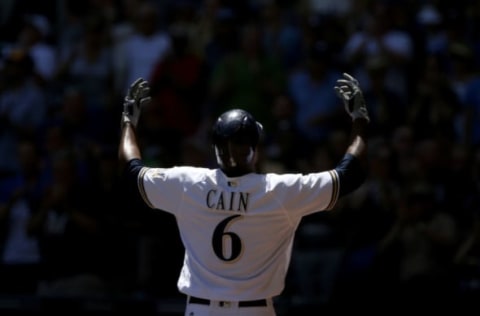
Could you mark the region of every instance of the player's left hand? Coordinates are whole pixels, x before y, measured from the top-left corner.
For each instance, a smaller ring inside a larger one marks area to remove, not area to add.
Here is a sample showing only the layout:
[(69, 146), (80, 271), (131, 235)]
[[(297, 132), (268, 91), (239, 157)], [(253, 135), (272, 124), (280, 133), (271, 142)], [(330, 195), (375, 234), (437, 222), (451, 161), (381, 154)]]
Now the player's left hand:
[(122, 122), (129, 122), (135, 127), (137, 126), (141, 112), (143, 107), (148, 105), (151, 101), (151, 97), (149, 96), (150, 88), (148, 82), (142, 78), (137, 78), (131, 85), (125, 97), (123, 105)]
[(370, 120), (363, 94), (360, 88), (359, 83), (356, 79), (347, 73), (344, 73), (342, 79), (338, 79), (336, 85), (334, 89), (339, 97), (343, 102), (347, 113), (351, 116), (353, 121), (359, 118), (363, 118), (369, 122)]

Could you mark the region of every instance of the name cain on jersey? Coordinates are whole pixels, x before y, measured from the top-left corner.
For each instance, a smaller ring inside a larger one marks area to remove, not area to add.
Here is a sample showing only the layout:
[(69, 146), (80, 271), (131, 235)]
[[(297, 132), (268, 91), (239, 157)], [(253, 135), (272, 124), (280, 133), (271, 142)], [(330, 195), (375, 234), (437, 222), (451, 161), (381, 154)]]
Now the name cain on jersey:
[(212, 189), (207, 192), (206, 199), (206, 203), (207, 207), (211, 209), (228, 211), (241, 212), (245, 213), (248, 209), (249, 192), (234, 192), (236, 191), (227, 192), (215, 189)]

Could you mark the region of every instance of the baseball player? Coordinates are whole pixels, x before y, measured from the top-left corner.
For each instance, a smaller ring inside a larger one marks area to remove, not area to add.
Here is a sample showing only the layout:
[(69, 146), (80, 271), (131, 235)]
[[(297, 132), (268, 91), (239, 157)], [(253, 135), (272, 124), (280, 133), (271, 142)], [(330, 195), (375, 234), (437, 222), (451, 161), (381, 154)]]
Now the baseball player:
[(142, 108), (150, 102), (148, 82), (140, 78), (132, 83), (124, 102), (119, 158), (124, 170), (125, 180), (145, 203), (153, 209), (168, 212), (175, 216), (185, 251), (183, 264), (178, 280), (178, 290), (186, 296), (185, 315), (275, 315), (274, 298), (282, 293), (291, 255), (295, 231), (303, 217), (311, 213), (332, 209), (339, 198), (358, 188), (365, 179), (366, 138), (365, 129), (369, 122), (368, 113), (358, 81), (345, 73), (334, 88), (352, 119), (352, 140), (343, 158), (334, 169), (307, 174), (261, 174), (256, 172), (257, 148), (262, 136), (262, 125), (249, 113), (240, 109), (229, 110), (218, 117), (212, 128), (212, 145), (218, 165), (215, 169), (186, 166), (166, 168), (151, 168), (143, 164), (136, 136), (136, 128)]

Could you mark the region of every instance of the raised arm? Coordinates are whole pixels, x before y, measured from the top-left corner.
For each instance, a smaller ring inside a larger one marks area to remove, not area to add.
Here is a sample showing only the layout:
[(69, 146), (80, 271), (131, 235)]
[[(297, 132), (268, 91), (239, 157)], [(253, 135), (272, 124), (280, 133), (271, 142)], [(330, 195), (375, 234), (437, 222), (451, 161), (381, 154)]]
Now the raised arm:
[(335, 169), (339, 179), (340, 185), (340, 196), (346, 195), (359, 187), (364, 181), (366, 177), (367, 159), (367, 127), (370, 120), (364, 98), (358, 82), (355, 78), (345, 72), (342, 79), (337, 80), (337, 84), (334, 88), (338, 96), (343, 102), (346, 111), (352, 119), (352, 126), (351, 130), (350, 143), (343, 158), (339, 163)]
[(123, 106), (123, 111), (121, 121), (121, 133), (118, 153), (121, 171), (123, 170), (128, 162), (134, 159), (141, 159), (141, 153), (137, 142), (136, 133), (136, 129), (142, 108), (150, 102), (151, 98), (149, 95), (150, 89), (147, 81), (141, 78), (139, 78), (131, 85), (125, 98)]
[(122, 169), (130, 160), (135, 159), (141, 159), (141, 155), (139, 147), (137, 143), (136, 133), (135, 126), (130, 122), (122, 122), (122, 127), (119, 148), (119, 159)]
[(370, 120), (364, 98), (358, 82), (355, 78), (345, 72), (342, 79), (337, 80), (337, 84), (334, 88), (337, 94), (344, 104), (347, 113), (351, 116), (352, 120), (351, 143), (346, 152), (359, 158), (363, 158), (365, 156), (366, 148), (366, 128)]

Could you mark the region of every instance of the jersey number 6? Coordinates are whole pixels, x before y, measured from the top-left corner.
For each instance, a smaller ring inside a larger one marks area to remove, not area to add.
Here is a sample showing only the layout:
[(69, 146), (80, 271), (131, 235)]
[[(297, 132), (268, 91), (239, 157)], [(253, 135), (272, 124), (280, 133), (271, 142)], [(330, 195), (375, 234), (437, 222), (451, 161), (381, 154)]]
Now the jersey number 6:
[[(241, 254), (242, 248), (242, 242), (239, 236), (232, 232), (227, 231), (229, 225), (237, 218), (242, 215), (235, 215), (226, 218), (219, 223), (215, 229), (212, 238), (212, 246), (215, 253), (218, 258), (224, 261), (232, 261), (236, 259)], [(230, 242), (230, 247), (231, 251), (229, 257), (225, 252), (225, 243), (228, 239)]]

